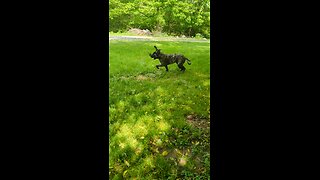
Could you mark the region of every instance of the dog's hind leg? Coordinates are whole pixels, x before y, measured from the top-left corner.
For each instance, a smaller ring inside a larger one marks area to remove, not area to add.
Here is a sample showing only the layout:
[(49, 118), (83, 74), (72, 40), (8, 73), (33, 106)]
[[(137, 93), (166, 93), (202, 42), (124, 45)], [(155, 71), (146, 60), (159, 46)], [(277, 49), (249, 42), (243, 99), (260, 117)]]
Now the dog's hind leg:
[(178, 64), (178, 66), (181, 70), (179, 71), (185, 71), (187, 69), (182, 65), (184, 64)]
[(182, 64), (182, 68), (181, 71), (185, 71), (186, 69)]
[(166, 71), (168, 71), (168, 69), (167, 65), (165, 65)]
[(191, 65), (191, 61), (190, 60), (186, 58), (187, 63), (190, 65)]

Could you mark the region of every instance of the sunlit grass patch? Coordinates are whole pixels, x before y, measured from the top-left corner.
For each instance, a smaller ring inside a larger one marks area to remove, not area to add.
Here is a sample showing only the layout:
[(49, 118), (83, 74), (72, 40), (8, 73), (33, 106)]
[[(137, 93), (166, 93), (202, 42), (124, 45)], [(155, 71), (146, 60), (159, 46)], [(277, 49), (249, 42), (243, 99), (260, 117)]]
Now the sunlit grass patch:
[(121, 128), (120, 126), (119, 133), (118, 131), (117, 136), (121, 137), (119, 138), (123, 137), (124, 138), (133, 137), (132, 128), (131, 129), (130, 125), (126, 124), (123, 124)]
[(158, 127), (160, 131), (167, 131), (170, 127), (170, 126), (166, 121), (162, 120), (160, 120), (157, 124)]
[(148, 133), (148, 128), (146, 124), (140, 121), (139, 121), (132, 127), (133, 131), (133, 134), (134, 132), (135, 136), (143, 139), (145, 135), (146, 136)]

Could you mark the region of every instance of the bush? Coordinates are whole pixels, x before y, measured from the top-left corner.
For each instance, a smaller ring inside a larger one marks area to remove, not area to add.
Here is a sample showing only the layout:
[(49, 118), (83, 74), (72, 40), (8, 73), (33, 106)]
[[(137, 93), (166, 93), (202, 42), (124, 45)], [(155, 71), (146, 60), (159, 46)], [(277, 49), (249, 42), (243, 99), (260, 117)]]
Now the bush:
[(202, 39), (204, 37), (199, 33), (198, 32), (195, 36), (196, 39)]

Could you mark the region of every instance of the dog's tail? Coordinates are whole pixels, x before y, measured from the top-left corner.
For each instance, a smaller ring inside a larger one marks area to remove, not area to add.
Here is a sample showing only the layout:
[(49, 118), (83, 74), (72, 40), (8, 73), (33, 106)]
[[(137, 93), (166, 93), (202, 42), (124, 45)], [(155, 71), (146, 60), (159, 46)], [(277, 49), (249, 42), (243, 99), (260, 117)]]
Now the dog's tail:
[(186, 59), (188, 64), (191, 65), (191, 61), (187, 58)]

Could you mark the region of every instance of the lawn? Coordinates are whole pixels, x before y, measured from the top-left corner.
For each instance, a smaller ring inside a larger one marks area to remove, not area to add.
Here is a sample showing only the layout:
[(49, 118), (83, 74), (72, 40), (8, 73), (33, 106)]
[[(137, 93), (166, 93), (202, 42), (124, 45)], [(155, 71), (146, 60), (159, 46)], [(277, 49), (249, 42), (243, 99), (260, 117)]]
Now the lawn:
[[(115, 41), (109, 41), (109, 160), (109, 179), (210, 179), (210, 49), (210, 42), (179, 42), (151, 41)], [(170, 71), (166, 72), (164, 67), (154, 68), (160, 61), (151, 59), (148, 54), (154, 52), (154, 44), (165, 53), (181, 53), (191, 60), (191, 65), (185, 63), (186, 71), (182, 73), (176, 64), (168, 65)]]

